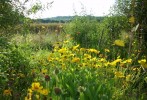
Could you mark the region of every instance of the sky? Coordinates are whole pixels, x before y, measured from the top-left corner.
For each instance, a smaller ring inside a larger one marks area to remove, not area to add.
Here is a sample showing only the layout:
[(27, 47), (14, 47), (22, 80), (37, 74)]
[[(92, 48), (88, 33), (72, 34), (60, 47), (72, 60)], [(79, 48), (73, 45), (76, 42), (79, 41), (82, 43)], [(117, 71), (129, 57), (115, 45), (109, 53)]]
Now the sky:
[[(97, 16), (104, 16), (108, 14), (109, 14), (109, 9), (114, 5), (115, 1), (116, 0), (30, 0), (27, 4), (28, 8), (30, 7), (36, 2), (40, 4), (42, 4), (42, 5), (44, 9), (40, 11), (35, 14), (29, 15), (30, 18), (47, 18), (59, 16), (72, 16), (76, 14), (79, 15), (85, 14)], [(49, 3), (54, 2), (51, 4)]]

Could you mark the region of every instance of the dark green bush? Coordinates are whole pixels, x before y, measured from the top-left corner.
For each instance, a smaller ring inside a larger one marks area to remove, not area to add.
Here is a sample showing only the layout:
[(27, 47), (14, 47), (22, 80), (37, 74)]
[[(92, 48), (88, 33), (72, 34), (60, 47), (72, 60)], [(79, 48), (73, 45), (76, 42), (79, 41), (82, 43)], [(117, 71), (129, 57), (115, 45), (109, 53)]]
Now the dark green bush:
[(98, 21), (96, 20), (97, 19), (91, 16), (78, 16), (74, 18), (67, 27), (66, 30), (69, 31), (67, 32), (71, 34), (72, 37), (73, 35), (74, 40), (82, 46), (80, 47), (83, 47), (94, 48), (98, 42), (97, 43), (98, 39), (98, 34), (97, 30), (99, 25)]
[[(3, 92), (5, 89), (9, 89), (13, 92), (12, 93), (11, 99), (15, 99), (15, 100), (21, 97), (22, 96), (21, 93), (24, 92), (31, 83), (33, 79), (30, 72), (30, 67), (29, 62), (30, 62), (25, 52), (18, 47), (5, 41), (4, 43), (8, 45), (4, 46), (3, 44), (3, 46), (0, 53), (0, 85), (1, 83), (0, 90), (0, 98), (1, 96), (4, 100), (3, 96)], [(16, 98), (16, 95), (18, 95), (18, 98)]]

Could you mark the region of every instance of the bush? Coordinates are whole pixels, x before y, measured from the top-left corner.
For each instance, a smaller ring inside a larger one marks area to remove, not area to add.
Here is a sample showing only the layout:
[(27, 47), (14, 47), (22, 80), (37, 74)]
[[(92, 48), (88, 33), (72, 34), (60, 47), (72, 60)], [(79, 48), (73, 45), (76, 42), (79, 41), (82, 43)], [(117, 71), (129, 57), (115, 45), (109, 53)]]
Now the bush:
[[(30, 71), (29, 60), (26, 56), (25, 52), (18, 47), (11, 44), (5, 41), (6, 45), (7, 43), (7, 48), (3, 47), (1, 50), (0, 55), (1, 62), (0, 63), (0, 85), (1, 83), (0, 90), (0, 97), (4, 99), (5, 99), (4, 92), (9, 90), (11, 93), (11, 98), (8, 99), (15, 99), (15, 100), (21, 97), (25, 94), (25, 90), (26, 90), (33, 78), (31, 74), (30, 76)], [(22, 94), (23, 92), (24, 94)], [(6, 97), (7, 99), (7, 96)]]
[(92, 48), (96, 47), (96, 45), (98, 42), (98, 34), (97, 30), (99, 25), (98, 21), (96, 20), (97, 19), (91, 16), (77, 16), (71, 21), (72, 22), (68, 24), (70, 25), (67, 25), (66, 29), (68, 32), (69, 34), (70, 32), (72, 37), (73, 35), (74, 40), (82, 46), (80, 47), (86, 47), (90, 48), (94, 47)]

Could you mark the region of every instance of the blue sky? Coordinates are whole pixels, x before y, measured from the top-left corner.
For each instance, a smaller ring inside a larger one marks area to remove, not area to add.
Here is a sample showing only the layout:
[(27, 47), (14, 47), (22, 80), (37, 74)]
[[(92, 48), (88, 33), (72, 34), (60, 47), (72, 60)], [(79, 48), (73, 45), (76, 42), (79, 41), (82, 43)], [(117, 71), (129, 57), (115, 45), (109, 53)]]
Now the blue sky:
[[(43, 5), (46, 9), (42, 10), (44, 11), (39, 11), (38, 13), (31, 15), (29, 15), (29, 17), (34, 18), (46, 18), (58, 16), (70, 16), (75, 15), (75, 13), (76, 11), (76, 14), (81, 15), (82, 11), (86, 11), (86, 14), (92, 14), (90, 15), (100, 16), (107, 15), (109, 12), (110, 7), (114, 5), (115, 1), (116, 0), (30, 0), (30, 2), (28, 4), (29, 8), (34, 2), (37, 2)], [(52, 5), (49, 6), (48, 4), (53, 1)], [(85, 8), (84, 9), (84, 10), (81, 9)]]

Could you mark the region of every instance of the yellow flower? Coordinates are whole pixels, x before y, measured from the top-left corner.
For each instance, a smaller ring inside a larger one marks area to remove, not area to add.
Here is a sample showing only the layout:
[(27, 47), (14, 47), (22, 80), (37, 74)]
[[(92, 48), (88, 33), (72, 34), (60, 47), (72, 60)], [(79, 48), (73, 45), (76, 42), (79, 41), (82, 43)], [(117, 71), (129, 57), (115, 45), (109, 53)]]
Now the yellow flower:
[(131, 75), (130, 74), (126, 76), (126, 80), (128, 83), (131, 79)]
[(86, 63), (82, 63), (81, 66), (84, 67), (88, 65)]
[(76, 57), (72, 59), (72, 62), (79, 62), (80, 60), (80, 58)]
[(32, 100), (32, 98), (26, 97), (25, 96), (25, 100)]
[(84, 58), (89, 59), (91, 59), (91, 55), (87, 54), (84, 54)]
[(67, 40), (63, 42), (65, 43), (65, 44), (70, 42)]
[(98, 59), (95, 57), (89, 60), (92, 62), (94, 62)]
[(137, 61), (139, 62), (138, 63), (142, 64), (142, 65), (146, 63), (146, 59), (142, 59)]
[(63, 62), (61, 65), (63, 70), (67, 69), (66, 68), (66, 66)]
[(69, 57), (74, 57), (76, 55), (74, 54), (69, 54)]
[(98, 61), (102, 62), (106, 62), (106, 59), (104, 58), (102, 58)]
[(53, 59), (52, 57), (48, 57), (48, 61), (50, 62), (54, 60)]
[(88, 52), (99, 54), (101, 52), (95, 49), (88, 49)]
[(114, 62), (109, 63), (110, 66), (115, 67), (116, 66), (116, 62), (112, 61)]
[(41, 72), (42, 74), (46, 74), (47, 73), (47, 69), (42, 69)]
[(133, 16), (129, 18), (129, 22), (132, 24), (136, 23), (135, 22), (135, 17)]
[[(56, 61), (59, 61), (59, 57), (57, 57), (53, 59)], [(66, 56), (66, 55), (65, 54), (65, 56)]]
[(143, 60), (138, 60), (138, 63), (142, 65), (142, 67), (147, 68), (147, 66), (146, 59), (141, 59)]
[(11, 90), (10, 89), (6, 89), (5, 91), (4, 89), (3, 95), (7, 96), (11, 96)]
[(30, 89), (37, 91), (41, 90), (43, 87), (39, 85), (41, 84), (39, 82), (35, 82), (33, 83), (32, 84), (32, 88)]
[(132, 68), (133, 71), (139, 71), (139, 68)]
[(123, 40), (115, 40), (114, 43), (115, 45), (123, 47), (125, 46), (125, 44)]
[(49, 91), (47, 89), (43, 89), (39, 92), (43, 95), (48, 95)]
[(105, 62), (104, 65), (106, 68), (110, 63), (109, 62)]
[(80, 45), (79, 44), (75, 46), (74, 45), (72, 50), (75, 51)]
[(125, 77), (122, 72), (118, 72), (120, 71), (116, 72), (115, 73), (115, 77), (122, 78), (124, 78)]
[(34, 92), (30, 89), (28, 89), (28, 93), (31, 93)]
[(109, 66), (115, 67), (118, 62), (121, 62), (121, 59), (117, 59), (112, 62), (108, 64), (111, 65)]
[(27, 97), (26, 95), (25, 100), (32, 100), (32, 93), (27, 93)]
[(130, 63), (128, 64), (132, 63), (132, 59), (128, 59), (127, 58), (126, 63)]
[(37, 100), (40, 100), (40, 97), (37, 93), (35, 96)]
[(105, 52), (110, 52), (110, 50), (109, 49), (105, 49)]
[(65, 48), (61, 48), (63, 49), (59, 49), (58, 52), (61, 53), (66, 53), (67, 51), (67, 49)]
[(84, 48), (80, 48), (81, 53), (82, 52), (87, 50)]
[(118, 63), (116, 62), (121, 62), (123, 60), (119, 59), (117, 59), (113, 61), (115, 62)]

